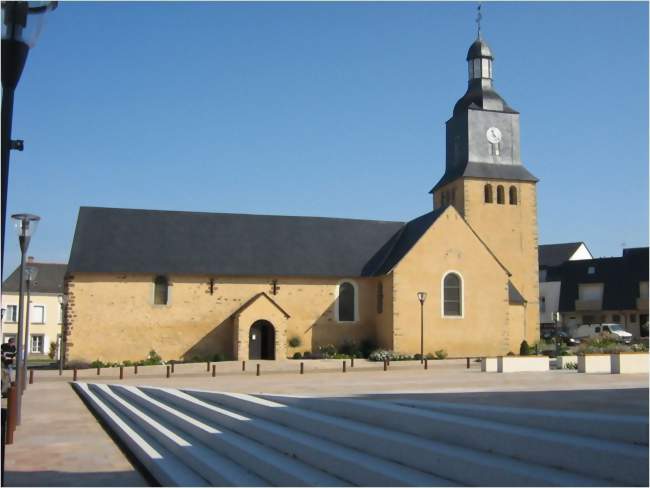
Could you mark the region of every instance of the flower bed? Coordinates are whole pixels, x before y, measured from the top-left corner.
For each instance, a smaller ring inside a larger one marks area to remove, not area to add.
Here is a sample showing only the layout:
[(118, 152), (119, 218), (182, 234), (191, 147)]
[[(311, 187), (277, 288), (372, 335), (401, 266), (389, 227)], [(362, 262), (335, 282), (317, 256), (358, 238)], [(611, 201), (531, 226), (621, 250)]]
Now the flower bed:
[(501, 373), (512, 372), (527, 372), (548, 371), (550, 370), (549, 359), (547, 356), (506, 356), (497, 358), (497, 371)]
[(481, 371), (484, 372), (497, 372), (498, 368), (498, 362), (497, 358), (489, 358), (485, 357), (481, 359)]
[(649, 357), (648, 353), (620, 353), (611, 355), (611, 373), (614, 374), (639, 373), (648, 373), (648, 365)]
[(578, 373), (611, 373), (611, 359), (609, 354), (582, 354), (578, 356)]

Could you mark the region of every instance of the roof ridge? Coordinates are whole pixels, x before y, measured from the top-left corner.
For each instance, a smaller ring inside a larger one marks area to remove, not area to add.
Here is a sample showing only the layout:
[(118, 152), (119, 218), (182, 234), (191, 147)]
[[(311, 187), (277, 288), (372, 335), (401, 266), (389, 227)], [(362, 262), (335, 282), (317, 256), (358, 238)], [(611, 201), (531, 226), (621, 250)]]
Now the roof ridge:
[(80, 209), (107, 210), (137, 212), (160, 213), (193, 214), (198, 215), (214, 215), (248, 217), (263, 217), (278, 218), (301, 219), (311, 219), (335, 221), (354, 221), (395, 224), (398, 223), (405, 224), (405, 221), (382, 220), (347, 217), (332, 217), (320, 216), (298, 215), (287, 215), (265, 214), (247, 213), (225, 212), (192, 211), (186, 210), (141, 209), (137, 208), (110, 207), (90, 206), (80, 206)]

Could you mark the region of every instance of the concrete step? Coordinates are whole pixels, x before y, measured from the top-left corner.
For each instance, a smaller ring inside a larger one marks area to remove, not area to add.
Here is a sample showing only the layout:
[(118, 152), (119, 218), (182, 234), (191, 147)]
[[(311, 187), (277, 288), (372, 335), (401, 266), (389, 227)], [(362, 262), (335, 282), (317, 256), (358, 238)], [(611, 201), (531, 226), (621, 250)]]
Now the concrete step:
[(388, 460), (396, 461), (409, 467), (447, 478), (462, 484), (501, 486), (509, 485), (584, 486), (602, 485), (603, 481), (537, 465), (523, 462), (507, 457), (455, 446), (433, 440), (426, 440), (416, 436), (324, 414), (308, 411), (244, 394), (210, 392), (193, 390), (185, 391), (206, 401), (217, 403), (231, 409), (253, 415), (360, 450)]
[(454, 486), (453, 482), (436, 476), (367, 454), (361, 450), (351, 449), (339, 443), (327, 441), (315, 435), (309, 435), (298, 431), (292, 427), (287, 427), (255, 417), (241, 414), (204, 401), (181, 391), (163, 388), (142, 387), (145, 393), (189, 415), (195, 416), (211, 425), (217, 425), (259, 442), (352, 484), (363, 486)]
[[(499, 422), (370, 400), (342, 398), (302, 398), (265, 395), (264, 398), (299, 409), (305, 409), (335, 417), (339, 417), (458, 446), (495, 453), (545, 466), (562, 469), (590, 477), (595, 477), (615, 483), (639, 483), (648, 478), (648, 447), (572, 434), (568, 434), (509, 424), (509, 416), (501, 416)], [(219, 401), (225, 403), (235, 395), (231, 394)], [(404, 446), (400, 451), (406, 456), (411, 456)], [(598, 423), (592, 423), (592, 429), (598, 430)], [(285, 415), (296, 415), (285, 410)]]
[(635, 415), (619, 415), (572, 411), (501, 406), (405, 399), (391, 399), (390, 402), (419, 409), (443, 412), (488, 420), (501, 421), (506, 419), (509, 424), (545, 429), (565, 433), (571, 433), (608, 440), (625, 442), (648, 446), (648, 417)]
[(85, 402), (87, 406), (99, 416), (111, 431), (132, 454), (162, 486), (210, 486), (209, 482), (186, 466), (184, 462), (178, 460), (165, 448), (145, 434), (137, 431), (137, 427), (120, 415), (105, 402), (91, 391), (86, 383), (73, 383), (73, 387)]
[(224, 429), (217, 429), (159, 401), (133, 386), (112, 385), (111, 389), (120, 396), (177, 432), (194, 437), (213, 450), (233, 461), (258, 477), (252, 480), (252, 484), (263, 484), (262, 478), (275, 486), (346, 486), (343, 481), (288, 457), (258, 443)]
[(198, 441), (190, 436), (177, 433), (119, 396), (106, 384), (90, 385), (90, 390), (105, 402), (113, 406), (139, 426), (151, 437), (155, 439), (172, 453), (178, 460), (186, 465), (199, 475), (204, 478), (213, 486), (268, 486), (262, 479), (250, 474), (240, 466), (226, 458), (215, 453)]

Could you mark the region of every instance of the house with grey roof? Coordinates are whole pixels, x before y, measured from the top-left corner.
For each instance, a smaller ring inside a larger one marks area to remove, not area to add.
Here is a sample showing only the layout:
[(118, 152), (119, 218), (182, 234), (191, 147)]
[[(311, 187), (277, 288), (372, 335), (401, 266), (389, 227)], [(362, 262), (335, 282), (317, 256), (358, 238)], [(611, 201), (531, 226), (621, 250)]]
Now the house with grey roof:
[[(25, 311), (24, 315), (25, 323), (29, 318), (29, 340), (25, 342), (31, 355), (46, 355), (52, 350), (56, 359), (59, 355), (63, 320), (63, 315), (59, 299), (63, 294), (65, 276), (67, 268), (67, 263), (57, 263), (41, 262), (28, 258), (26, 265), (36, 270), (36, 274), (30, 285), (30, 295), (29, 316), (27, 312), (27, 302), (25, 298)], [(11, 337), (16, 337), (19, 313), (19, 299), (20, 271), (19, 266), (2, 282), (2, 342), (5, 343)]]

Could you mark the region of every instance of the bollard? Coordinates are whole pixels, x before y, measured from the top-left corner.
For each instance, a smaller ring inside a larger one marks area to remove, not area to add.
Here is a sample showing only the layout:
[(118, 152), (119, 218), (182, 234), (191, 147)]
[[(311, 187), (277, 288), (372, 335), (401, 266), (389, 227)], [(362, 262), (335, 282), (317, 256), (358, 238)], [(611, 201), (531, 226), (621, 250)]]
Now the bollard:
[(101, 369), (102, 368), (98, 367), (97, 366), (96, 371), (97, 376), (101, 375), (100, 374), (100, 371)]
[(304, 364), (302, 361), (300, 364), (300, 374), (304, 374)]
[(216, 375), (216, 365), (212, 365), (212, 377), (215, 377)]
[(257, 364), (256, 369), (256, 375), (259, 376), (260, 376), (260, 364)]
[(466, 359), (466, 368), (469, 369), (470, 369), (470, 359), (468, 356)]
[(246, 369), (246, 361), (242, 361), (242, 371), (245, 371)]
[(33, 369), (29, 369), (29, 384), (33, 384), (34, 375), (34, 371)]
[(122, 380), (124, 376), (124, 371), (123, 366), (120, 366), (119, 369), (120, 373), (119, 375), (119, 379)]
[(387, 368), (388, 364), (386, 358), (383, 363), (384, 369), (384, 371), (387, 371)]
[(73, 370), (73, 381), (77, 381), (77, 369), (76, 366)]
[(134, 365), (134, 374), (137, 375), (138, 373), (138, 365), (136, 365), (138, 364)]
[(210, 372), (210, 363), (208, 360), (206, 363), (206, 371), (209, 372)]
[(387, 358), (386, 362), (387, 360), (387, 365), (390, 366), (390, 358)]
[(169, 364), (166, 368), (166, 377), (169, 378), (170, 378), (170, 368)]
[(351, 361), (350, 367), (353, 368), (354, 366), (354, 356), (353, 358), (352, 356)]
[(342, 364), (342, 372), (345, 373), (346, 371), (346, 361), (343, 361)]
[(171, 373), (174, 373), (174, 370), (175, 362), (172, 362), (171, 365)]
[(424, 360), (424, 369), (427, 370), (428, 368), (428, 360), (426, 357)]
[(6, 436), (5, 444), (9, 445), (13, 443), (13, 435), (16, 427), (17, 415), (16, 405), (17, 397), (17, 393), (15, 385), (15, 382), (12, 382), (8, 392), (7, 403), (7, 420), (5, 436)]

